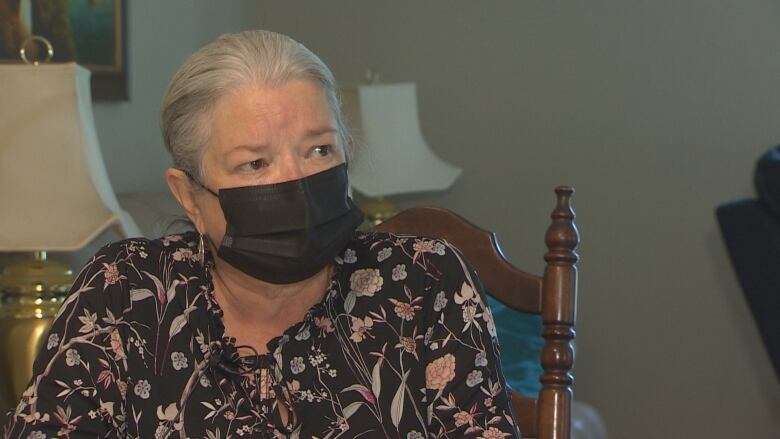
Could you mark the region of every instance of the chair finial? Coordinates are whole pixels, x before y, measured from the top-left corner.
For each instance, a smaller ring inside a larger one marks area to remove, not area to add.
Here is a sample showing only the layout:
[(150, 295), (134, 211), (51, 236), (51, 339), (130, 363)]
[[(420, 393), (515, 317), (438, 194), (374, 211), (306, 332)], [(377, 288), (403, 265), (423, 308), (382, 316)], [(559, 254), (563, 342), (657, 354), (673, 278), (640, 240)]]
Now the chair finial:
[[(570, 419), (573, 377), (570, 372), (574, 363), (574, 353), (571, 343), (575, 336), (573, 326), (575, 321), (577, 286), (577, 271), (576, 264), (579, 258), (575, 250), (579, 242), (579, 234), (574, 223), (575, 213), (571, 206), (571, 197), (574, 191), (571, 187), (561, 186), (556, 188), (556, 205), (551, 214), (552, 221), (547, 231), (545, 238), (548, 250), (544, 258), (547, 263), (543, 279), (542, 308), (543, 327), (542, 334), (545, 341), (541, 356), (543, 371), (541, 378), (542, 386), (539, 398), (540, 419)], [(539, 439), (566, 439), (570, 437), (571, 425), (567, 422), (556, 424), (538, 424)]]

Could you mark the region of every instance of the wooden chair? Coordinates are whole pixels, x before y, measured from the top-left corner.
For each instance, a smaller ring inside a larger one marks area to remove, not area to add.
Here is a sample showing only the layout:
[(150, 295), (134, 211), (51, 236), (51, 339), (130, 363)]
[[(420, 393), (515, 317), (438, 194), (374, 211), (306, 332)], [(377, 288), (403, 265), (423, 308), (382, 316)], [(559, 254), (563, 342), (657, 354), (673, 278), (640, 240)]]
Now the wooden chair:
[(548, 250), (544, 256), (546, 266), (543, 276), (529, 274), (511, 265), (502, 254), (494, 233), (481, 229), (454, 213), (445, 209), (429, 207), (414, 207), (400, 213), (374, 228), (380, 231), (427, 236), (446, 240), (461, 250), (474, 266), (487, 292), (492, 296), (512, 309), (533, 314), (541, 314), (543, 323), (542, 337), (545, 341), (540, 359), (543, 370), (540, 379), (542, 386), (537, 399), (526, 397), (511, 390), (513, 411), (523, 437), (546, 439), (569, 439), (571, 428), (572, 369), (574, 358), (571, 342), (575, 335), (573, 327), (576, 313), (577, 269), (578, 256), (575, 252), (579, 239), (570, 202), (573, 189), (569, 187), (555, 188), (557, 203), (551, 214), (552, 221), (546, 233), (545, 240)]

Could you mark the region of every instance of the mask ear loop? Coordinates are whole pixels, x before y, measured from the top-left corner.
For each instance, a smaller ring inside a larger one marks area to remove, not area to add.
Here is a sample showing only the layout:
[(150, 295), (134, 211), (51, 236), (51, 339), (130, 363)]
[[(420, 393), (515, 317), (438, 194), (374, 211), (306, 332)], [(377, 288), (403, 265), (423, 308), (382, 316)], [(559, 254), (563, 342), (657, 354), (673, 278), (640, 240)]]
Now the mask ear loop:
[(193, 176), (186, 170), (182, 169), (178, 169), (182, 172), (193, 182), (210, 193), (211, 194), (218, 198), (219, 198), (219, 195), (207, 187), (197, 179)]

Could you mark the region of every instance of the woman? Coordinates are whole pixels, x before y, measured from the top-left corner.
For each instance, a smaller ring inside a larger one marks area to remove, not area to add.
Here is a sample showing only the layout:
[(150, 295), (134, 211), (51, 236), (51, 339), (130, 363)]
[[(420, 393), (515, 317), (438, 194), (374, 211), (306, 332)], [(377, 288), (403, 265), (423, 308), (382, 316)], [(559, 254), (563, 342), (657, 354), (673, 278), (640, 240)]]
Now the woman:
[(52, 327), (48, 342), (36, 361), (33, 380), (6, 425), (5, 437), (91, 436), (110, 437), (355, 437), (518, 437), (499, 363), (494, 325), (476, 276), (457, 251), (444, 242), (409, 236), (355, 232), (363, 217), (350, 199), (346, 166), (352, 144), (340, 112), (333, 76), (319, 58), (290, 38), (262, 30), (224, 36), (192, 55), (174, 76), (162, 104), (162, 132), (175, 165), (165, 173), (170, 188), (197, 231), (154, 240), (132, 239), (105, 246), (83, 269)]

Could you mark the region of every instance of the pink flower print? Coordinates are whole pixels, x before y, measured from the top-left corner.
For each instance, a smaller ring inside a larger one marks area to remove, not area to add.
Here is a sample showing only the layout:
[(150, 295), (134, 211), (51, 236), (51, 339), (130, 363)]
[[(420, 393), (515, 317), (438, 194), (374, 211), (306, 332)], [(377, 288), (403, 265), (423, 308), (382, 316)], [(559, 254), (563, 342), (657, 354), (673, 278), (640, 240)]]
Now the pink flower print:
[(415, 314), (415, 307), (408, 303), (401, 302), (394, 299), (389, 299), (395, 306), (394, 311), (398, 317), (406, 321), (410, 321), (414, 318)]
[(125, 381), (117, 380), (117, 386), (119, 390), (121, 396), (123, 400), (126, 398), (127, 387), (127, 383)]
[(480, 439), (502, 439), (506, 437), (511, 435), (507, 433), (504, 433), (498, 429), (494, 427), (490, 427), (488, 430), (484, 431), (480, 437)]
[(414, 339), (411, 337), (401, 337), (400, 342), (400, 346), (398, 347), (402, 347), (406, 352), (411, 353), (415, 353), (416, 344)]
[(429, 240), (422, 240), (416, 239), (413, 245), (413, 249), (418, 253), (433, 253), (434, 251), (435, 241)]
[(107, 264), (103, 263), (104, 271), (104, 290), (108, 285), (112, 285), (116, 283), (125, 278), (125, 276), (120, 276), (116, 263)]
[(367, 296), (372, 297), (376, 292), (380, 290), (383, 284), (383, 280), (378, 269), (360, 269), (353, 273), (350, 278), (350, 284), (351, 290), (355, 292), (356, 296)]
[[(26, 423), (30, 423), (34, 424), (40, 421), (44, 422), (48, 422), (50, 418), (49, 414), (42, 414), (36, 411), (37, 412), (32, 412), (27, 415), (23, 418)], [(45, 435), (41, 437), (45, 438)]]
[(459, 411), (453, 415), (455, 422), (456, 428), (467, 424), (473, 424), (474, 420), (473, 416), (469, 413), (464, 411)]
[(175, 261), (181, 261), (189, 259), (193, 259), (193, 253), (192, 249), (188, 248), (182, 248), (175, 251), (172, 256)]
[(361, 342), (365, 337), (370, 336), (369, 331), (373, 325), (373, 321), (370, 317), (366, 317), (362, 319), (358, 318), (352, 317), (352, 323), (351, 328), (353, 332), (349, 338), (356, 342)]
[(426, 366), (426, 386), (428, 389), (441, 390), (455, 377), (455, 366), (456, 364), (454, 355), (448, 353), (444, 356), (433, 361)]
[(120, 335), (118, 330), (114, 329), (111, 333), (110, 338), (110, 344), (113, 351), (115, 360), (121, 360), (127, 358)]
[[(76, 430), (76, 426), (73, 422), (65, 418), (59, 418), (59, 423), (63, 424), (60, 428), (57, 434), (58, 437), (65, 436), (69, 437), (69, 434)], [(72, 420), (77, 423), (81, 417), (76, 418), (78, 419)], [(59, 417), (56, 413), (54, 417)]]
[(295, 394), (299, 392), (300, 390), (300, 384), (298, 380), (294, 380), (287, 382), (286, 385), (287, 388), (290, 393)]
[(322, 331), (326, 333), (330, 333), (336, 330), (332, 321), (329, 317), (315, 317), (314, 320), (316, 326)]
[(418, 361), (419, 359), (416, 349), (416, 345), (417, 341), (423, 339), (423, 335), (417, 335), (417, 328), (414, 328), (414, 332), (412, 336), (399, 336), (399, 342), (393, 347), (402, 349), (403, 351), (412, 354)]

